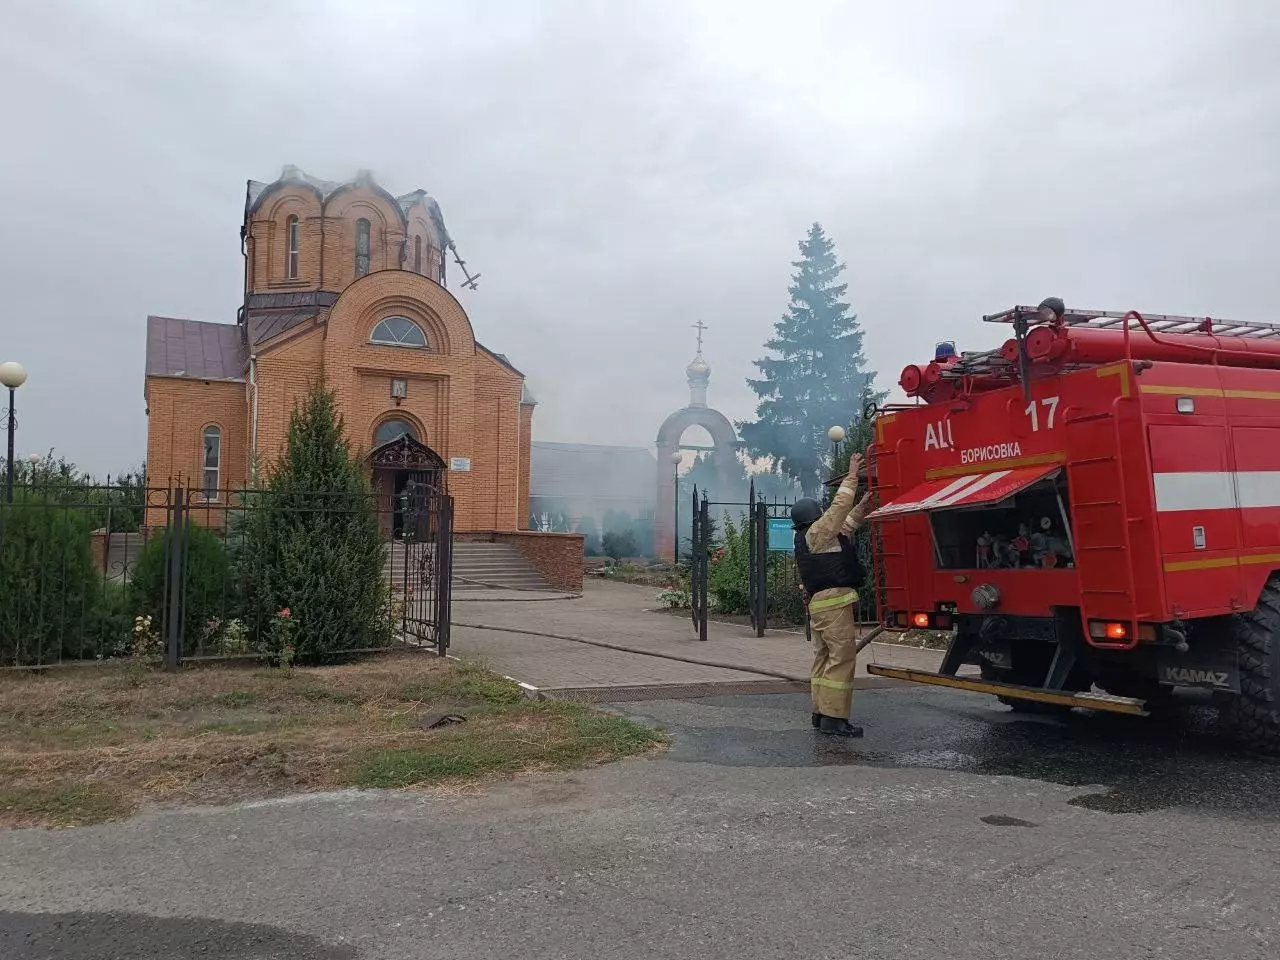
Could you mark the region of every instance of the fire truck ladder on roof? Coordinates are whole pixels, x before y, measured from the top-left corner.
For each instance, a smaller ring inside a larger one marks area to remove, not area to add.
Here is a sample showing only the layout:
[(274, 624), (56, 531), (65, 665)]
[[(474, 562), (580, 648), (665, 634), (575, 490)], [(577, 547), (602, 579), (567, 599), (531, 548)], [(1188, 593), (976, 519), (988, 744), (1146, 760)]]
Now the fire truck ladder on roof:
[[(1243, 338), (1268, 339), (1280, 337), (1280, 323), (1246, 322), (1200, 317), (1154, 314), (1144, 314), (1143, 319), (1152, 334), (1184, 334), (1209, 333), (1218, 338)], [(960, 380), (968, 378), (987, 378), (1013, 381), (1019, 379), (1018, 362), (1009, 360), (998, 350), (963, 353), (959, 360), (940, 371), (944, 380)], [(1129, 331), (1146, 336), (1141, 323), (1129, 312), (1072, 309), (1065, 312), (1063, 318), (1064, 325), (1124, 331), (1127, 317)], [(1020, 315), (1031, 328), (1044, 325), (1038, 316), (1038, 307), (1017, 306), (983, 317), (985, 322), (1014, 324)]]
[[(1152, 332), (1175, 334), (1210, 333), (1217, 337), (1267, 338), (1280, 337), (1280, 324), (1265, 322), (1242, 322), (1215, 318), (1154, 314), (1142, 314), (1147, 326)], [(1143, 331), (1141, 325), (1131, 312), (1103, 311), (1070, 309), (1063, 314), (1063, 321), (1066, 326), (1085, 326), (1095, 329), (1112, 329), (1123, 330), (1125, 318), (1129, 317), (1129, 330), (1139, 332)], [(1031, 326), (1043, 325), (1038, 318), (1038, 307), (1016, 306), (1007, 310), (984, 316), (983, 321), (997, 323), (1013, 323), (1019, 314), (1028, 320)]]

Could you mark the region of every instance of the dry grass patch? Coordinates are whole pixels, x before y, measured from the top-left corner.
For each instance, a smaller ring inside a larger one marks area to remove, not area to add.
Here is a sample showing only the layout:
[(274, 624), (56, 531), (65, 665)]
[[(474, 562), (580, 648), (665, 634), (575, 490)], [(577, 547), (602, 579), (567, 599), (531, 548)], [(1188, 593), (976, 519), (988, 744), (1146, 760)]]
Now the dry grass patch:
[[(215, 804), (342, 787), (404, 787), (591, 764), (647, 752), (662, 740), (658, 733), (623, 719), (591, 712), (580, 705), (529, 701), (516, 685), (478, 667), (421, 655), (405, 654), (339, 666), (287, 670), (208, 667), (136, 677), (104, 668), (49, 672), (44, 675), (0, 675), (0, 825), (73, 825), (117, 819), (150, 804)], [(465, 722), (428, 729), (428, 724), (448, 714), (465, 716)]]

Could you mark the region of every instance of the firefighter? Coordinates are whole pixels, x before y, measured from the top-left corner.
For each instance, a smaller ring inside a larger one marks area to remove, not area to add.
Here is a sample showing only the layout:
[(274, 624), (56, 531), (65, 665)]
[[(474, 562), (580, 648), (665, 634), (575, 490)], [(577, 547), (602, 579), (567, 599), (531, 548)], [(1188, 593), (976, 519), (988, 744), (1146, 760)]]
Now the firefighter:
[(863, 730), (849, 721), (856, 658), (857, 626), (856, 607), (857, 589), (864, 582), (864, 572), (853, 538), (870, 509), (869, 493), (857, 501), (857, 474), (861, 456), (854, 454), (850, 466), (825, 513), (814, 498), (801, 498), (792, 506), (795, 558), (808, 603), (815, 657), (811, 672), (812, 725), (824, 734), (851, 737), (861, 737)]

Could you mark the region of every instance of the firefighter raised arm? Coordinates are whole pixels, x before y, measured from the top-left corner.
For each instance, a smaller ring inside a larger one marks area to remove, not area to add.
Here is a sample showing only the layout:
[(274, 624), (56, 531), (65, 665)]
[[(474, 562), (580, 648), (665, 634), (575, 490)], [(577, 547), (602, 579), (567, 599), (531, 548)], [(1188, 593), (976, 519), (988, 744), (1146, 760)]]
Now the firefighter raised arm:
[(856, 602), (865, 575), (852, 537), (871, 508), (868, 494), (857, 500), (858, 454), (851, 456), (850, 468), (825, 512), (814, 498), (801, 499), (792, 507), (796, 563), (808, 601), (815, 655), (811, 676), (812, 724), (823, 733), (842, 736), (862, 736), (862, 728), (849, 723), (857, 637)]

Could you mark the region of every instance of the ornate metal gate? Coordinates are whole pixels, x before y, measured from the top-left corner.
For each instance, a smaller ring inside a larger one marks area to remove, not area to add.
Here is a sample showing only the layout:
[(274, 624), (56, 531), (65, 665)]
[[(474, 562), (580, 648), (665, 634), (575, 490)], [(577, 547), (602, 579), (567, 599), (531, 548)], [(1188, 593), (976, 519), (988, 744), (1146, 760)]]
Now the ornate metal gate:
[(438, 488), (427, 475), (414, 474), (406, 484), (399, 505), (403, 518), (399, 536), (391, 543), (391, 550), (401, 552), (401, 564), (392, 563), (393, 591), (398, 593), (401, 606), (401, 629), (406, 639), (433, 646), (441, 657), (446, 654), (450, 639), (453, 499)]

